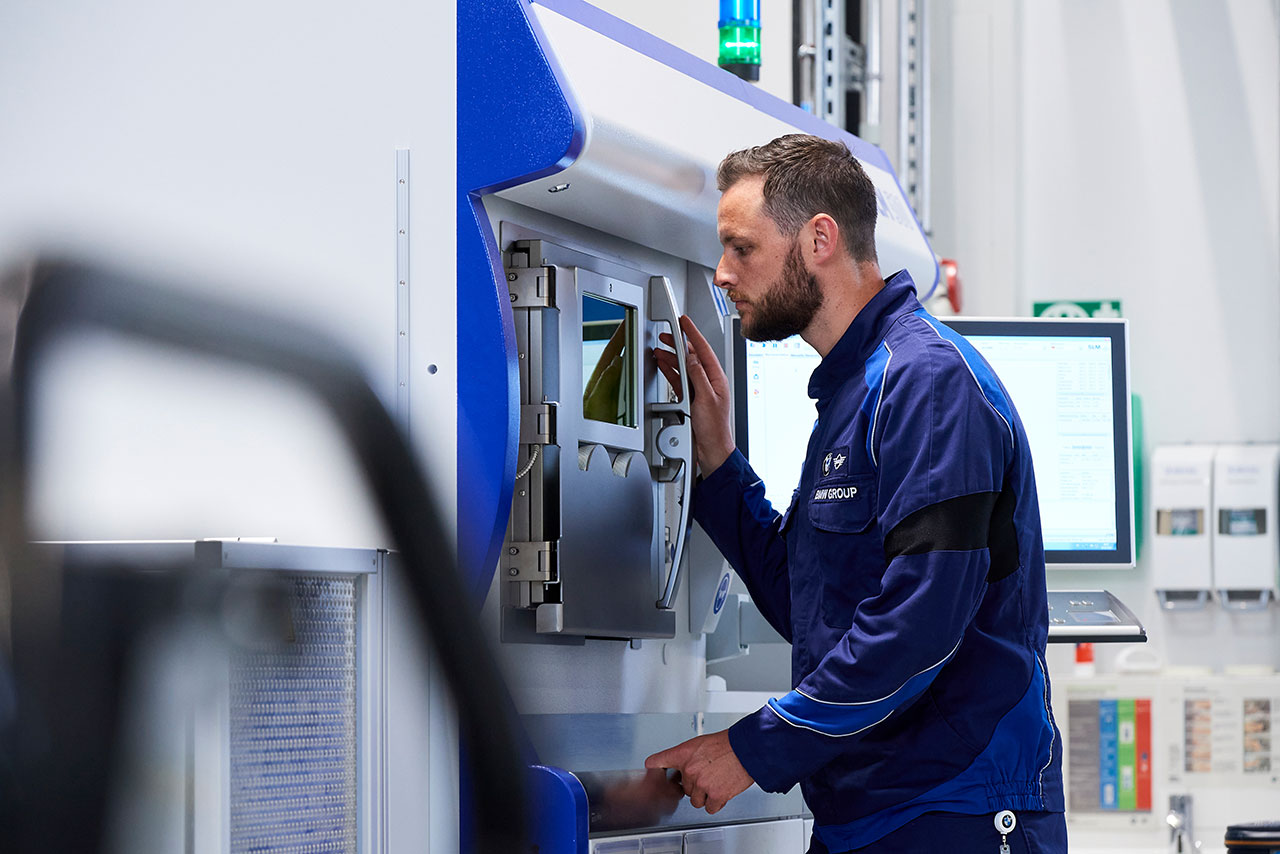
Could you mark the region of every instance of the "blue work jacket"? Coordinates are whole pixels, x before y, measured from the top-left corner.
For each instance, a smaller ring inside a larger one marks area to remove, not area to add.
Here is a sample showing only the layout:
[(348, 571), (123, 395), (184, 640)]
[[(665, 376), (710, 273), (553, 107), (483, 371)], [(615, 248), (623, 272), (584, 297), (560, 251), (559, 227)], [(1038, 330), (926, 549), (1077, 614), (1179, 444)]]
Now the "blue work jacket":
[(792, 691), (730, 727), (729, 738), (737, 757), (762, 789), (780, 793), (799, 783), (815, 820), (815, 834), (830, 851), (846, 851), (872, 843), (927, 811), (979, 814), (1000, 811), (1063, 811), (1060, 734), (1053, 719), (1044, 655), (1048, 620), (1043, 544), (1031, 457), (1022, 424), (1001, 382), (972, 345), (923, 310), (906, 271), (891, 276), (819, 365), (808, 383), (818, 410), (798, 488), (785, 515), (769, 505), (763, 484), (738, 450), (698, 484), (692, 512), (744, 581), (761, 613), (792, 646)]

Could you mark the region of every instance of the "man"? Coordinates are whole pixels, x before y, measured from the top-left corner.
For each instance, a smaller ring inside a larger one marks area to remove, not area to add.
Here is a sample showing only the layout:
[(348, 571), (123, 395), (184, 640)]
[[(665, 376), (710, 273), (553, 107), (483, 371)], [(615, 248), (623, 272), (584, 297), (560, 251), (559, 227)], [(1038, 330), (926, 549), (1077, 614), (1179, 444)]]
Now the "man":
[[(763, 485), (733, 444), (728, 381), (706, 340), (686, 317), (693, 426), (701, 479), (693, 498), (693, 514), (739, 573), (764, 616), (792, 645), (793, 691), (722, 732), (701, 736), (649, 757), (646, 766), (678, 769), (692, 804), (714, 812), (753, 783), (779, 793), (799, 782), (816, 824), (810, 852), (1003, 852), (1065, 852), (1060, 736), (1051, 714), (1044, 654), (1047, 618), (1043, 547), (1031, 461), (1023, 426), (998, 379), (975, 349), (924, 312), (906, 271), (882, 279), (874, 248), (876, 205), (873, 183), (843, 144), (800, 134), (726, 156), (719, 169), (718, 230), (724, 250), (715, 278), (736, 306), (746, 338), (771, 341), (798, 333), (824, 357), (808, 383), (818, 411), (798, 490), (782, 516), (765, 501)], [(659, 350), (659, 366), (672, 383), (678, 376), (673, 352)], [(1016, 826), (996, 828), (995, 818), (1012, 810)]]

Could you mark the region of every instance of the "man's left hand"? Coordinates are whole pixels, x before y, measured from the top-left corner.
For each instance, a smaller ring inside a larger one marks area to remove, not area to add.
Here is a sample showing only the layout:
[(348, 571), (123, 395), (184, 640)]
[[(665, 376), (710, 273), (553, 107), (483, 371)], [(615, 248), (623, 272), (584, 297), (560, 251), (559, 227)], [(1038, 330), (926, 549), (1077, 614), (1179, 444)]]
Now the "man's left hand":
[(714, 814), (724, 807), (727, 802), (751, 786), (755, 782), (743, 767), (734, 753), (726, 730), (694, 738), (646, 758), (645, 768), (668, 768), (680, 771), (680, 781), (694, 808), (705, 808), (708, 814)]

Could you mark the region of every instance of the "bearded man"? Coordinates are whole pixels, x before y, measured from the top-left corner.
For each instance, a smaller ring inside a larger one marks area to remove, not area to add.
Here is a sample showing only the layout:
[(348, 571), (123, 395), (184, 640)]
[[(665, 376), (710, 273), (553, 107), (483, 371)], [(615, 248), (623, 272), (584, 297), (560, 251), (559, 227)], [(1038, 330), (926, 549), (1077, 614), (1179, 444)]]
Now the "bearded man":
[[(722, 732), (701, 736), (649, 757), (647, 767), (676, 769), (693, 805), (713, 813), (752, 784), (777, 793), (799, 784), (816, 823), (809, 852), (1066, 852), (1060, 734), (1052, 717), (1045, 651), (1048, 618), (1042, 535), (1028, 440), (1007, 392), (981, 354), (923, 310), (906, 270), (882, 278), (875, 249), (876, 193), (870, 178), (843, 144), (802, 134), (728, 155), (719, 167), (718, 231), (724, 251), (714, 279), (736, 306), (746, 338), (771, 341), (798, 334), (823, 357), (808, 384), (818, 412), (798, 489), (783, 514), (768, 505), (763, 484), (733, 443), (729, 384), (710, 346), (687, 317), (680, 322), (688, 344), (693, 427), (700, 474), (692, 512), (744, 581), (760, 612), (792, 646), (792, 691)], [(667, 379), (679, 389), (675, 353), (660, 348), (655, 355)]]

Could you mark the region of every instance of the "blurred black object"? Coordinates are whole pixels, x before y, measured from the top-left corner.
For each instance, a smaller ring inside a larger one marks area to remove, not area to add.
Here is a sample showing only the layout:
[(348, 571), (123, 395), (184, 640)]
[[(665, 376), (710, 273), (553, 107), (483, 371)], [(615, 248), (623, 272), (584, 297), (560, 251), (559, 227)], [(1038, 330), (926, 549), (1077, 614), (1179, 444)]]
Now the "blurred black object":
[(1231, 825), (1226, 828), (1224, 842), (1228, 854), (1239, 854), (1244, 851), (1253, 854), (1273, 854), (1280, 851), (1280, 821), (1260, 821)]
[(0, 543), (11, 586), (12, 669), (7, 675), (0, 653), (0, 849), (9, 854), (96, 852), (106, 847), (106, 807), (120, 743), (121, 700), (137, 640), (158, 625), (198, 612), (219, 598), (210, 581), (176, 567), (166, 573), (127, 567), (98, 567), (91, 573), (43, 564), (30, 547), (26, 524), (27, 467), (31, 454), (33, 380), (42, 361), (62, 334), (96, 328), (282, 375), (299, 383), (325, 403), (349, 442), (401, 558), (417, 614), (454, 694), (471, 792), (474, 850), (483, 854), (509, 854), (527, 849), (523, 771), (528, 755), (507, 689), (480, 628), (477, 606), (464, 587), (439, 510), (410, 448), (353, 360), (331, 341), (291, 322), (224, 305), (117, 273), (80, 265), (44, 262), (36, 264), (16, 331), (10, 384), (0, 400)]

